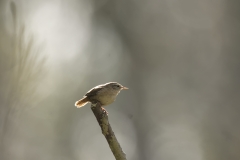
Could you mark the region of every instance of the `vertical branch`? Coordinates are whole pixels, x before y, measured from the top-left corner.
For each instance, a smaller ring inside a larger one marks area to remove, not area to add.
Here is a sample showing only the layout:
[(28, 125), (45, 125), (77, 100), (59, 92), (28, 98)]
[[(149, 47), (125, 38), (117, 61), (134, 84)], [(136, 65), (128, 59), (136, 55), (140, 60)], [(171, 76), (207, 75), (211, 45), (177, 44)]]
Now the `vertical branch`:
[(91, 107), (91, 108), (101, 128), (102, 132), (102, 133), (105, 137), (108, 143), (110, 148), (114, 155), (116, 160), (128, 160), (126, 159), (126, 155), (123, 151), (112, 129), (108, 120), (108, 116), (106, 111), (101, 107), (100, 103), (96, 102), (98, 103), (93, 104), (92, 102)]
[(15, 2), (10, 1), (12, 2), (10, 2), (10, 7), (13, 19), (14, 32), (16, 32), (17, 24), (17, 10)]

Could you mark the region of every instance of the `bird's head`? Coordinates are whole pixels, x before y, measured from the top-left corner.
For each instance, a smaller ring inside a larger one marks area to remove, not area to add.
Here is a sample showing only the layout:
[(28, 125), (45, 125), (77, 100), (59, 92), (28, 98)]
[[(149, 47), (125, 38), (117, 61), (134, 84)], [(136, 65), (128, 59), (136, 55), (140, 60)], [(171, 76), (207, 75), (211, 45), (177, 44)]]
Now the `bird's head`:
[(114, 90), (119, 92), (119, 91), (128, 89), (129, 88), (125, 87), (122, 85), (116, 82), (110, 82), (105, 85), (107, 86)]

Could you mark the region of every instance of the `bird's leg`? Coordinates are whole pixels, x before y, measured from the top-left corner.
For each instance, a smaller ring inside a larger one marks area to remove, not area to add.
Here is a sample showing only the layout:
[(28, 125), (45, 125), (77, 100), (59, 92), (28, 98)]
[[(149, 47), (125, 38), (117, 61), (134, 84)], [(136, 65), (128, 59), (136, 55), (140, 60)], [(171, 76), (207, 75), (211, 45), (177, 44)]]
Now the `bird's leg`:
[(91, 103), (94, 104), (99, 104), (97, 106), (101, 107), (102, 111), (108, 115), (108, 112), (104, 109), (106, 108), (103, 108), (100, 102), (96, 100), (91, 100)]
[(108, 113), (105, 108), (101, 107), (101, 108), (103, 111), (104, 112), (108, 115)]

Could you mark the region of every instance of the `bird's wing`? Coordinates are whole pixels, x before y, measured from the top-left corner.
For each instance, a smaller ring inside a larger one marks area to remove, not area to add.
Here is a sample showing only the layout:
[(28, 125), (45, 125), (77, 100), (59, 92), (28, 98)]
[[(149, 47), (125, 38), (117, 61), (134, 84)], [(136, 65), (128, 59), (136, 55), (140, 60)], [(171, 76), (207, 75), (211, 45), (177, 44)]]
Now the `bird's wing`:
[(102, 86), (103, 85), (98, 85), (100, 86), (97, 86), (88, 91), (88, 92), (84, 95), (88, 97), (91, 96), (95, 96), (97, 92), (103, 89)]

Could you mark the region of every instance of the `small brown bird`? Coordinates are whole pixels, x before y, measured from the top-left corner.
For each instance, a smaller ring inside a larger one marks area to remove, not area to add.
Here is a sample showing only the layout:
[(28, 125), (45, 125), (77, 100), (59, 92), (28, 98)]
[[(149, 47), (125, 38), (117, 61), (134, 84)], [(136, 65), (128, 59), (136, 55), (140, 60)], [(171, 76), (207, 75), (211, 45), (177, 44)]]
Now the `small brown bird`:
[(85, 105), (89, 102), (91, 102), (91, 103), (96, 101), (100, 102), (102, 106), (105, 106), (110, 104), (114, 102), (117, 96), (121, 90), (128, 89), (128, 88), (123, 86), (120, 84), (116, 82), (110, 82), (105, 84), (99, 85), (97, 86), (88, 91), (82, 99), (78, 100), (75, 104), (76, 107), (79, 108)]

